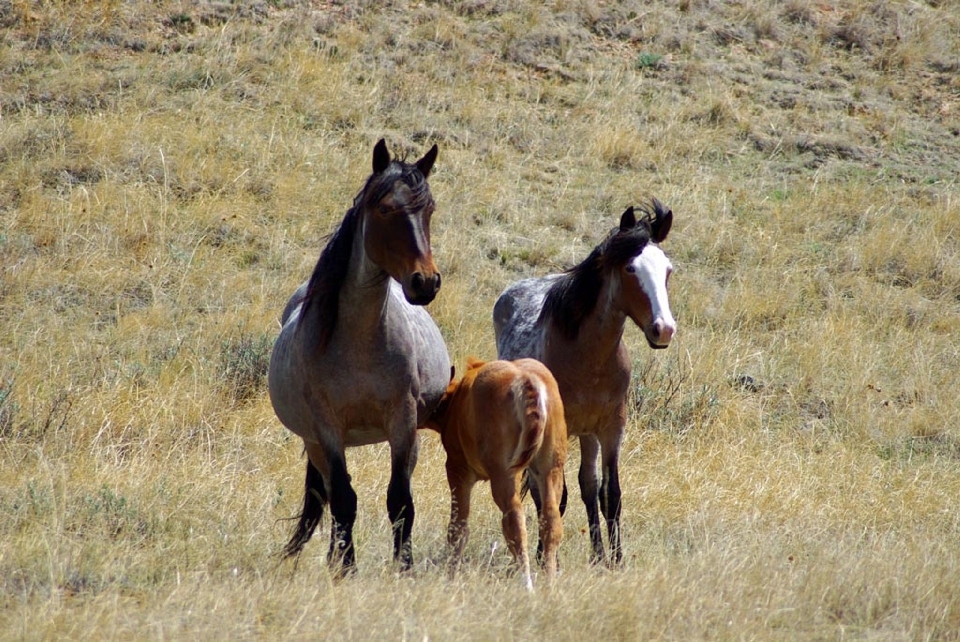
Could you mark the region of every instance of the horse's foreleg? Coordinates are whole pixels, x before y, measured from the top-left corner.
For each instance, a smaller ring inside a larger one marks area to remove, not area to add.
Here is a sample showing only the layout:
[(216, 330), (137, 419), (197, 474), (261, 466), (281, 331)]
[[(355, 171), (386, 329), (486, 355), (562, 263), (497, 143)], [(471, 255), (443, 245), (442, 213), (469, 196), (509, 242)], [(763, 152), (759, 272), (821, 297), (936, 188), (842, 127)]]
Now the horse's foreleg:
[(328, 553), (328, 563), (335, 577), (341, 577), (355, 570), (355, 553), (352, 534), (357, 512), (357, 496), (351, 485), (351, 478), (347, 472), (344, 452), (330, 453), (330, 503), (332, 518), (330, 549)]
[(394, 541), (394, 558), (400, 565), (401, 571), (409, 570), (413, 564), (411, 535), (415, 514), (411, 490), (411, 478), (417, 459), (419, 447), (419, 438), (415, 429), (406, 431), (405, 435), (399, 436), (395, 431), (390, 441), (391, 447), (391, 476), (387, 491), (387, 503), (388, 515), (392, 525)]
[(580, 438), (581, 450), (581, 463), (578, 478), (582, 498), (586, 508), (589, 532), (592, 548), (590, 562), (594, 564), (602, 563), (605, 557), (600, 525), (599, 496), (599, 483), (597, 471), (597, 460), (599, 452), (599, 442), (595, 436), (583, 434)]
[(620, 440), (619, 438), (612, 443), (603, 445), (602, 453), (603, 479), (600, 490), (600, 507), (607, 524), (608, 536), (611, 552), (610, 561), (611, 565), (619, 565), (622, 561), (622, 553), (620, 531), (621, 505), (621, 489), (619, 479), (619, 462)]

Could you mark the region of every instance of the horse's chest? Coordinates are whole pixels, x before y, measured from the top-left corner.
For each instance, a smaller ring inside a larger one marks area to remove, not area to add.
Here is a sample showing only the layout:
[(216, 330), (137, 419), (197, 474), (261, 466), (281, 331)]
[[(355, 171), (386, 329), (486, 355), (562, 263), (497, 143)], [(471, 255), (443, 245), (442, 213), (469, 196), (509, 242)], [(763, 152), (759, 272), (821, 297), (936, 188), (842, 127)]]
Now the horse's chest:
[(629, 374), (623, 376), (619, 373), (573, 373), (566, 377), (557, 376), (570, 436), (607, 430), (612, 424), (621, 423), (629, 378)]

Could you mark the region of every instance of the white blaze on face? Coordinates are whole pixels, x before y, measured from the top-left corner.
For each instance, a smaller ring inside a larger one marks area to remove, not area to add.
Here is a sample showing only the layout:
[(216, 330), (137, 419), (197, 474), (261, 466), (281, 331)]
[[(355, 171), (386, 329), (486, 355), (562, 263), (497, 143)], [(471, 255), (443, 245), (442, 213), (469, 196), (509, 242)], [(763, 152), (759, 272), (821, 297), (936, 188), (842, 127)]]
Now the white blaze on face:
[(672, 265), (669, 259), (661, 249), (652, 243), (648, 243), (640, 254), (632, 260), (632, 266), (643, 290), (649, 299), (653, 326), (659, 337), (659, 344), (668, 344), (676, 330), (676, 323), (670, 309), (666, 285), (668, 276), (672, 269)]

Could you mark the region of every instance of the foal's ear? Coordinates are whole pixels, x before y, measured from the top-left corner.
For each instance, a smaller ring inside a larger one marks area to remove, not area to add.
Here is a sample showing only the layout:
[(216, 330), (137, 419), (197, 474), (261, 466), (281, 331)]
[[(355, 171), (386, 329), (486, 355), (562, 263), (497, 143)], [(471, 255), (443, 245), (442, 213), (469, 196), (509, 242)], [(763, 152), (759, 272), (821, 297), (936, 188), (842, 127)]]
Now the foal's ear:
[(620, 231), (624, 232), (634, 228), (637, 222), (633, 206), (629, 206), (622, 214), (620, 222)]
[(673, 217), (672, 210), (664, 206), (654, 198), (654, 212), (655, 216), (651, 222), (651, 240), (656, 243), (662, 242), (667, 236), (671, 228)]
[(374, 173), (381, 173), (390, 165), (390, 156), (386, 146), (385, 140), (381, 138), (374, 147), (373, 156), (373, 169)]
[(416, 163), (417, 168), (421, 171), (425, 178), (428, 176), (433, 166), (438, 154), (438, 148), (435, 143), (430, 150), (419, 160)]

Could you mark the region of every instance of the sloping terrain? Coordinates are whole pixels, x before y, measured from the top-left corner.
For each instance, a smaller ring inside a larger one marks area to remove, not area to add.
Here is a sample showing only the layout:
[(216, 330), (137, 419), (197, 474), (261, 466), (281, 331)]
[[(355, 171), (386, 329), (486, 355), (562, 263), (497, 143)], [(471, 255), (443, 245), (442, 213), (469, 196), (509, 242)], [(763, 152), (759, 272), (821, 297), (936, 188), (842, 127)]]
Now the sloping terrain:
[[(566, 639), (953, 639), (960, 630), (960, 343), (960, 11), (953, 2), (838, 0), (624, 2), (492, 0), (422, 2), (0, 2), (0, 592), (0, 637), (168, 638), (172, 637)], [(456, 577), (444, 570), (448, 495), (439, 440), (425, 433), (415, 480), (414, 575), (397, 579), (390, 565), (384, 445), (350, 451), (350, 468), (360, 499), (357, 576), (333, 585), (325, 568), (326, 536), (319, 533), (295, 569), (277, 559), (302, 497), (302, 449), (275, 419), (263, 380), (280, 312), (370, 171), (370, 151), (381, 136), (395, 152), (413, 158), (438, 142), (432, 241), (445, 286), (431, 307), (455, 362), (495, 354), (490, 312), (498, 292), (518, 278), (564, 269), (586, 256), (627, 207), (655, 196), (674, 209), (675, 225), (664, 245), (676, 268), (669, 289), (680, 331), (669, 350), (653, 354), (633, 327), (625, 333), (635, 363), (629, 432), (622, 456), (625, 564), (619, 571), (590, 567), (574, 457), (566, 473), (571, 492), (558, 585), (527, 597), (511, 575), (493, 501), (478, 487), (468, 563)]]

